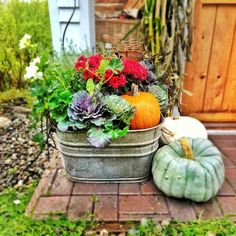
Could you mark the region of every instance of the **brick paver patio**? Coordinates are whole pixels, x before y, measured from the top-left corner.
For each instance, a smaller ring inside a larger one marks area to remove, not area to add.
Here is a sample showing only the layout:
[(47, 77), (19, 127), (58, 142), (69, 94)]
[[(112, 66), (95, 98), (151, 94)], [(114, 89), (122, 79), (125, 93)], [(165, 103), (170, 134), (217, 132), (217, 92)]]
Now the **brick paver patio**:
[[(58, 154), (55, 151), (51, 163), (51, 168), (45, 171), (26, 210), (26, 214), (31, 214), (35, 218), (44, 218), (52, 214), (63, 213), (71, 220), (75, 220), (86, 215), (89, 217), (88, 212), (92, 213), (94, 219), (109, 224), (114, 227), (128, 221), (138, 221), (144, 218), (150, 218), (157, 222), (166, 219), (191, 220), (200, 217), (204, 219), (209, 218), (222, 217), (225, 215), (236, 215), (236, 136), (221, 135), (223, 136), (210, 136), (210, 139), (222, 150), (225, 165), (226, 177), (224, 184), (216, 197), (206, 203), (196, 203), (186, 200), (181, 200), (167, 197), (158, 190), (151, 180), (142, 183), (130, 184), (99, 184), (73, 183), (66, 179)], [(231, 218), (236, 221), (236, 217)]]

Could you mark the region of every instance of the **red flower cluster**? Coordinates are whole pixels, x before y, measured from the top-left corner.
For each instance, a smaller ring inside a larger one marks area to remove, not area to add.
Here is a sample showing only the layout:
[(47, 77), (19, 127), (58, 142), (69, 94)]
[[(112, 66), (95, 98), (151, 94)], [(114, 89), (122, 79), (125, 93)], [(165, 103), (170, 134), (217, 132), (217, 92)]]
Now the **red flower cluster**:
[[(112, 70), (106, 70), (105, 73), (104, 79), (104, 83), (106, 83), (111, 87), (115, 89), (125, 86), (127, 82), (126, 78), (132, 77), (134, 79), (138, 80), (143, 81), (147, 79), (148, 72), (147, 68), (136, 62), (125, 58), (125, 59), (122, 60), (124, 68), (123, 69), (120, 74), (114, 74)], [(96, 73), (96, 72), (100, 65), (102, 58), (103, 57), (99, 54), (95, 55), (93, 55), (87, 58), (84, 56), (80, 56), (77, 60), (75, 64), (75, 69), (79, 72), (81, 72), (84, 79), (84, 80), (91, 79), (98, 81), (100, 80), (100, 78)]]
[(109, 86), (115, 89), (119, 89), (117, 88), (122, 87), (126, 84), (126, 76), (123, 74), (118, 75), (114, 74), (113, 73), (111, 70), (106, 70), (105, 73), (105, 82), (107, 82)]
[(125, 59), (122, 60), (123, 62), (124, 67), (123, 72), (129, 76), (131, 76), (135, 79), (143, 81), (147, 79), (148, 73), (148, 72), (147, 68), (143, 66), (139, 63), (135, 61), (130, 60), (125, 58)]
[(89, 69), (90, 69), (95, 72), (99, 67), (100, 65), (101, 59), (102, 61), (102, 56), (99, 54), (95, 55), (90, 56), (88, 60), (89, 64)]
[(75, 67), (76, 70), (79, 71), (82, 69), (85, 69), (86, 68), (86, 64), (88, 59), (84, 56), (83, 55), (79, 57), (76, 62), (74, 67)]
[(119, 89), (117, 88), (125, 86), (126, 82), (126, 78), (124, 74), (120, 74), (119, 76), (117, 75), (112, 76), (110, 80), (108, 82), (109, 86), (110, 86), (115, 89)]
[(80, 72), (83, 71), (82, 75), (85, 80), (90, 79), (98, 79), (98, 78), (95, 74), (96, 71), (99, 67), (100, 63), (102, 59), (102, 56), (99, 54), (95, 55), (93, 55), (88, 58), (87, 58), (84, 56), (83, 55), (78, 58), (75, 64), (75, 69)]

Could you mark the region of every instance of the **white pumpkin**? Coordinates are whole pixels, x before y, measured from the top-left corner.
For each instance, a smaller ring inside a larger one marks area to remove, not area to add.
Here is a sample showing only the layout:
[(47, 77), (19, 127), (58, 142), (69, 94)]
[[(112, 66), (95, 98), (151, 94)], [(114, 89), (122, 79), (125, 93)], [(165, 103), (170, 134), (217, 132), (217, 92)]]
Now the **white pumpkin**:
[(198, 120), (194, 118), (185, 116), (179, 116), (175, 117), (167, 117), (165, 118), (161, 127), (161, 140), (164, 144), (168, 144), (177, 140), (183, 137), (196, 138), (206, 138), (207, 140), (207, 133), (206, 129), (202, 123)]

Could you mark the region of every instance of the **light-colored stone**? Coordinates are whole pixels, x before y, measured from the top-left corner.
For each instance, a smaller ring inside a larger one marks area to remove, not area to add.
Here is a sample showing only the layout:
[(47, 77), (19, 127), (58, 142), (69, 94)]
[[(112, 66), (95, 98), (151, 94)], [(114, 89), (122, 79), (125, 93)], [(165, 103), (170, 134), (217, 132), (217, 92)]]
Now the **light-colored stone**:
[(14, 112), (22, 114), (29, 114), (31, 111), (31, 109), (26, 107), (20, 106), (14, 106), (11, 108), (15, 111)]
[(102, 229), (100, 233), (100, 236), (109, 236), (109, 232), (105, 229)]
[(85, 236), (96, 236), (96, 231), (88, 230), (90, 231), (86, 231), (85, 233)]
[(5, 162), (6, 165), (8, 165), (12, 162), (11, 159), (6, 159)]
[(11, 120), (5, 117), (1, 116), (0, 117), (0, 128), (6, 128), (11, 124)]
[(19, 180), (17, 184), (18, 188), (19, 187), (23, 186), (23, 180)]
[(168, 219), (164, 219), (163, 221), (162, 219), (161, 225), (164, 226), (168, 226), (170, 224), (170, 220)]

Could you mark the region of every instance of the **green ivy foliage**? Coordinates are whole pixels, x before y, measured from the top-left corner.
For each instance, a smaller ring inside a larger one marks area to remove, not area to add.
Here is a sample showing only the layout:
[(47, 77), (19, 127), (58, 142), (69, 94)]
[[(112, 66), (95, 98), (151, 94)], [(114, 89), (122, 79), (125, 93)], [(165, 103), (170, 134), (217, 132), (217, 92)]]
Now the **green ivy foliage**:
[[(47, 54), (52, 51), (51, 38), (50, 21), (49, 19), (48, 4), (46, 0), (33, 0), (29, 3), (18, 0), (8, 0), (10, 1), (0, 0), (0, 75), (0, 91), (8, 89), (12, 87), (17, 88), (23, 88), (25, 85), (23, 78), (25, 71), (25, 66), (29, 64), (30, 60), (40, 52)], [(37, 46), (33, 52), (28, 52), (20, 50), (19, 45), (19, 40), (26, 34), (32, 35), (31, 42), (33, 44), (37, 44)]]

